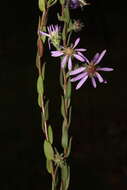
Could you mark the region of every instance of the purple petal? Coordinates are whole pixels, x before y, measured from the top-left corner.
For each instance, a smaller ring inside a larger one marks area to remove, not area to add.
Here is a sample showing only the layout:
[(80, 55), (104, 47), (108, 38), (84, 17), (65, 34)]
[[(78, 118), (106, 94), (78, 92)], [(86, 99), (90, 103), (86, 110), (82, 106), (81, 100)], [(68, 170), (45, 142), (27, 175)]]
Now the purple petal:
[(98, 79), (101, 84), (103, 81), (104, 81), (101, 75), (97, 72), (96, 71), (96, 76)]
[(80, 38), (77, 38), (74, 44), (73, 48), (75, 48), (78, 44), (80, 40)]
[(85, 60), (88, 64), (89, 62), (89, 61), (81, 52), (77, 52), (77, 54), (84, 58), (84, 62)]
[(67, 61), (67, 57), (69, 56), (65, 55), (67, 56), (64, 56), (63, 60), (61, 62), (61, 66), (63, 69)]
[(95, 63), (95, 65), (99, 63), (105, 54), (106, 52), (106, 50), (103, 50), (101, 54), (99, 56)]
[(97, 85), (96, 84), (95, 78), (93, 76), (91, 79), (93, 87), (96, 88)]
[(69, 81), (74, 82), (83, 78), (87, 76), (88, 76), (87, 72), (83, 72), (85, 73), (80, 74), (76, 77), (73, 78)]
[(70, 75), (74, 75), (79, 73), (85, 70), (85, 67), (81, 67), (79, 68), (74, 70), (69, 73)]
[(100, 71), (113, 71), (115, 69), (111, 68), (104, 67), (102, 68), (98, 68), (95, 70)]
[(62, 51), (51, 51), (52, 56), (54, 57), (58, 57), (64, 54)]
[(99, 57), (99, 53), (96, 53), (93, 58), (92, 61), (94, 64), (96, 62)]
[(80, 62), (84, 62), (85, 61), (83, 57), (77, 54), (73, 54), (73, 55), (76, 59), (82, 61)]
[(86, 76), (80, 80), (80, 81), (76, 87), (76, 90), (80, 88), (87, 79), (88, 77), (88, 75)]
[(68, 70), (71, 70), (72, 68), (72, 62), (71, 57), (70, 55), (68, 62)]
[(82, 48), (78, 48), (74, 50), (79, 51), (83, 52), (87, 50), (87, 49)]
[(44, 32), (40, 31), (39, 33), (42, 35), (49, 37), (50, 37), (50, 35)]

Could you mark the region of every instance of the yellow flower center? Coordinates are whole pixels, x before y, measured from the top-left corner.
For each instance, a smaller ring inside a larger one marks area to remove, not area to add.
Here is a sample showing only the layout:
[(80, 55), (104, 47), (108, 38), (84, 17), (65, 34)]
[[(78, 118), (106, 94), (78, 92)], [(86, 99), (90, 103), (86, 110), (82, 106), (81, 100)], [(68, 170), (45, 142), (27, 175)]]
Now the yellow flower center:
[(94, 76), (94, 75), (96, 71), (96, 65), (95, 67), (94, 63), (90, 62), (92, 63), (89, 63), (89, 64), (86, 69), (86, 70), (88, 73), (90, 77)]
[(74, 52), (75, 51), (71, 48), (69, 47), (65, 49), (64, 52), (66, 55), (71, 56)]

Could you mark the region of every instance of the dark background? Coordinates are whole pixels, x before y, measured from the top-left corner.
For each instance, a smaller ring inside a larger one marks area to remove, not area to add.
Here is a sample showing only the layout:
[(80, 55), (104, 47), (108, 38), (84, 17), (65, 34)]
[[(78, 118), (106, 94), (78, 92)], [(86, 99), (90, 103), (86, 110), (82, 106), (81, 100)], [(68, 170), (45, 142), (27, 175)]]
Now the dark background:
[[(126, 76), (127, 62), (126, 64), (127, 56), (126, 47), (127, 42), (126, 7), (124, 3), (114, 1), (100, 0), (95, 0), (90, 7), (85, 8), (80, 14), (80, 10), (72, 11), (72, 17), (79, 17), (84, 23), (84, 29), (80, 33), (81, 39), (80, 46), (88, 49), (87, 56), (92, 57), (96, 51), (101, 51), (106, 48), (107, 54), (101, 64), (109, 67), (113, 67), (115, 71), (103, 74), (108, 80), (108, 85), (103, 85), (99, 84), (97, 89), (93, 89), (89, 81), (78, 91), (73, 90), (73, 95), (72, 102), (73, 106), (71, 132), (73, 139), (71, 161), (71, 184), (70, 189), (83, 189), (90, 190), (94, 188), (100, 190), (105, 190), (109, 189), (114, 190), (127, 189), (127, 100)], [(24, 190), (51, 189), (51, 181), (45, 169), (45, 160), (42, 147), (43, 143), (41, 128), (40, 111), (37, 105), (36, 86), (37, 70), (35, 66), (36, 48), (36, 33), (39, 11), (37, 1), (2, 1), (0, 7), (0, 109), (0, 139), (1, 143), (0, 166), (0, 172), (1, 176), (0, 185), (0, 190)], [(50, 74), (48, 74), (48, 84), (51, 86), (48, 89), (48, 95), (52, 102), (50, 106), (53, 112), (50, 119), (52, 124), (56, 126), (56, 138), (59, 137), (59, 118), (56, 113), (58, 107), (57, 103), (58, 98), (56, 89), (58, 88), (54, 79), (58, 74), (57, 70), (58, 65), (49, 59), (47, 70)], [(49, 23), (53, 21), (54, 10), (52, 9), (50, 13)]]

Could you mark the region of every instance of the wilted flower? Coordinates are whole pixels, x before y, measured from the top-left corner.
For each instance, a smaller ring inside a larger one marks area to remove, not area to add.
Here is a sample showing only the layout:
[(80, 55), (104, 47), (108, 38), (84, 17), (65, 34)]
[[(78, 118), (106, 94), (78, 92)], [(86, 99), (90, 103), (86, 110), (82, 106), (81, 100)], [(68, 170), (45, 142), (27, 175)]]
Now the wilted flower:
[(77, 38), (73, 46), (69, 47), (62, 47), (62, 50), (52, 51), (51, 50), (51, 54), (54, 58), (55, 57), (63, 56), (63, 58), (61, 62), (61, 67), (64, 68), (67, 62), (68, 64), (68, 69), (71, 70), (72, 68), (72, 59), (73, 57), (82, 62), (84, 62), (86, 58), (85, 57), (81, 52), (83, 52), (87, 50), (83, 48), (76, 48), (75, 50), (75, 48), (78, 44), (80, 40), (80, 38)]
[(98, 72), (99, 71), (113, 71), (113, 68), (103, 67), (102, 68), (97, 66), (98, 64), (101, 60), (105, 54), (106, 52), (106, 50), (103, 50), (101, 54), (97, 53), (95, 55), (91, 61), (89, 61), (86, 57), (86, 62), (85, 66), (79, 67), (79, 68), (72, 71), (70, 73), (71, 76), (78, 74), (78, 75), (70, 80), (72, 82), (79, 81), (76, 87), (76, 89), (79, 89), (87, 79), (88, 77), (91, 78), (91, 81), (94, 88), (96, 88), (97, 84), (96, 86), (96, 79), (95, 81), (96, 77), (100, 83), (106, 83), (106, 82)]
[(48, 38), (49, 49), (51, 49), (50, 44), (51, 43), (56, 47), (58, 47), (59, 46), (61, 37), (60, 36), (60, 27), (57, 25), (53, 25), (55, 26), (51, 25), (47, 27), (48, 33), (40, 31), (40, 34), (43, 35), (47, 36)]
[(81, 22), (79, 21), (81, 20), (75, 20), (73, 24), (73, 30), (76, 32), (81, 31), (81, 30), (84, 26), (85, 25)]
[(84, 7), (85, 6), (90, 4), (85, 2), (87, 1), (83, 0), (70, 0), (70, 8), (75, 9), (76, 9), (80, 7)]

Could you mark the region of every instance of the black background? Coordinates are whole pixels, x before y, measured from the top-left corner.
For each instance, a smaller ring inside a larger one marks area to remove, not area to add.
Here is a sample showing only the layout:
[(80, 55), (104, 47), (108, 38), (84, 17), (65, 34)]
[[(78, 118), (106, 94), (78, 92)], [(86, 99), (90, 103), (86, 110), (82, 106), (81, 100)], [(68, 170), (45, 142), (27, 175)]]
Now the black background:
[[(113, 67), (115, 71), (103, 74), (108, 80), (108, 85), (103, 85), (99, 84), (97, 89), (93, 89), (89, 81), (78, 91), (73, 90), (72, 104), (73, 106), (71, 130), (71, 134), (73, 137), (71, 161), (71, 182), (70, 189), (85, 189), (90, 190), (94, 188), (102, 190), (112, 189), (113, 190), (127, 189), (127, 91), (126, 82), (127, 56), (126, 47), (127, 42), (126, 7), (124, 3), (114, 1), (102, 0), (95, 0), (90, 7), (84, 8), (82, 12), (79, 10), (71, 11), (72, 16), (81, 19), (84, 23), (84, 30), (74, 35), (75, 39), (79, 34), (82, 39), (80, 43), (81, 47), (87, 48), (87, 56), (91, 58), (97, 51), (101, 51), (106, 48), (107, 53), (101, 64), (109, 67)], [(43, 153), (43, 139), (41, 129), (40, 111), (37, 105), (36, 83), (37, 75), (37, 70), (35, 65), (36, 49), (36, 32), (39, 12), (37, 1), (2, 1), (0, 7), (0, 109), (0, 139), (1, 143), (0, 164), (0, 173), (1, 175), (0, 190), (20, 190), (51, 189), (51, 181), (45, 169), (45, 159)], [(47, 57), (47, 69), (48, 75), (47, 80), (50, 87), (47, 92), (51, 101), (50, 108), (52, 112), (50, 118), (52, 124), (56, 133), (55, 138), (60, 138), (59, 132), (60, 116), (56, 113), (59, 106), (59, 102), (58, 93), (59, 89), (58, 84), (55, 80), (58, 76), (58, 66), (53, 59)], [(51, 9), (49, 20), (50, 23), (55, 22), (54, 11), (58, 10), (56, 5), (56, 9)]]

